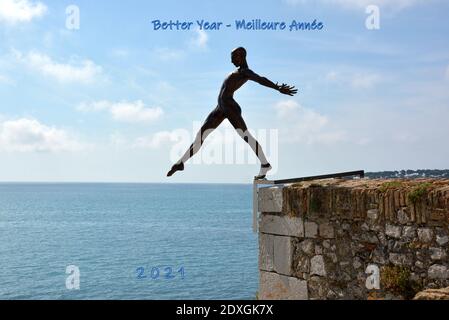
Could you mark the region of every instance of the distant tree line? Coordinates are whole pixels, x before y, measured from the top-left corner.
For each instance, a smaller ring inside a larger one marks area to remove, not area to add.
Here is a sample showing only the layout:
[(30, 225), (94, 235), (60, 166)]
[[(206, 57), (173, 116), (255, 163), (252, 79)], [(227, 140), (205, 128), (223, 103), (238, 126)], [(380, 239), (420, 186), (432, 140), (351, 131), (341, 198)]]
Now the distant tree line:
[(372, 179), (381, 178), (408, 178), (412, 179), (421, 178), (449, 178), (449, 170), (425, 169), (418, 170), (404, 170), (392, 171), (370, 172), (366, 173), (365, 176)]

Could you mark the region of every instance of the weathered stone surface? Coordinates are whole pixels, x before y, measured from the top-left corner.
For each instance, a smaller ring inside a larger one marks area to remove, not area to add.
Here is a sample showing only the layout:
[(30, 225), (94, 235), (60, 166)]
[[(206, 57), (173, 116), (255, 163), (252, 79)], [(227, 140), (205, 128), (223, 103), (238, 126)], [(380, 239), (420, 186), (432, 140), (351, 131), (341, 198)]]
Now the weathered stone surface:
[(259, 228), (260, 228), (260, 232), (265, 233), (279, 235), (299, 237), (304, 237), (304, 227), (303, 223), (302, 218), (285, 216), (274, 215), (263, 213), (261, 216)]
[(433, 239), (433, 233), (432, 229), (428, 228), (419, 228), (418, 231), (418, 237), (421, 242), (426, 243), (430, 243)]
[(429, 268), (428, 273), (429, 278), (434, 279), (448, 279), (449, 277), (449, 271), (447, 267), (443, 265), (439, 265), (435, 264), (436, 265), (433, 265)]
[(302, 273), (309, 273), (310, 269), (310, 264), (309, 260), (307, 256), (302, 255), (297, 259), (296, 271)]
[(388, 257), (384, 251), (378, 248), (372, 252), (372, 262), (383, 265), (387, 263), (388, 259)]
[(333, 252), (329, 253), (326, 253), (326, 257), (327, 257), (333, 262), (331, 263), (336, 263), (338, 262), (338, 258), (336, 254)]
[(310, 262), (311, 266), (311, 275), (326, 276), (326, 270), (323, 256), (322, 255), (318, 255), (314, 257), (313, 257)]
[(449, 244), (449, 236), (444, 235), (444, 236), (437, 235), (436, 238), (436, 242), (441, 246), (443, 246), (447, 244), (448, 242)]
[(360, 240), (363, 242), (371, 244), (375, 244), (379, 242), (378, 238), (377, 238), (376, 234), (375, 234), (371, 232), (366, 232), (368, 233), (364, 233), (360, 236)]
[(385, 231), (386, 235), (390, 237), (398, 239), (401, 238), (402, 227), (389, 224), (386, 224)]
[(317, 300), (321, 300), (326, 299), (329, 293), (329, 284), (326, 280), (326, 279), (316, 276), (312, 276), (308, 282), (309, 290), (309, 298), (312, 299)]
[(316, 238), (318, 234), (318, 226), (315, 222), (307, 221), (305, 223), (305, 237), (308, 238)]
[(259, 299), (264, 300), (308, 300), (308, 290), (307, 281), (298, 279), (293, 277), (289, 277), (270, 272), (260, 271), (259, 295)]
[(283, 200), (282, 187), (271, 187), (269, 188), (259, 188), (258, 200), (258, 204), (259, 212), (272, 213), (278, 213), (282, 212)]
[(394, 265), (401, 266), (399, 265), (411, 266), (413, 263), (413, 259), (411, 255), (409, 254), (390, 253), (389, 258), (390, 262), (394, 264)]
[(416, 232), (417, 228), (412, 226), (405, 226), (403, 229), (403, 237), (407, 238), (411, 238), (409, 239), (416, 237)]
[(446, 255), (446, 250), (444, 250), (440, 248), (430, 248), (431, 255), (431, 259), (434, 260), (442, 260), (446, 258), (447, 254)]
[(269, 271), (273, 271), (274, 263), (274, 236), (272, 235), (267, 234), (259, 233), (259, 268), (260, 270)]
[(321, 223), (319, 227), (319, 233), (320, 237), (331, 239), (334, 238), (334, 229), (331, 223)]
[(273, 236), (274, 242), (274, 257), (273, 270), (281, 274), (290, 276), (292, 273), (292, 259), (293, 255), (292, 249), (291, 238), (282, 236)]
[(410, 218), (407, 212), (403, 209), (402, 209), (397, 212), (397, 219), (400, 224), (408, 224), (406, 223), (410, 222)]
[(353, 267), (354, 269), (358, 269), (362, 267), (362, 264), (360, 258), (356, 257), (353, 262)]
[(302, 251), (306, 254), (309, 255), (313, 255), (314, 253), (315, 245), (313, 240), (307, 239), (303, 241), (302, 241), (299, 246)]
[(414, 300), (449, 300), (449, 287), (441, 289), (430, 289), (419, 292), (414, 298)]
[(367, 211), (367, 218), (371, 220), (377, 220), (379, 217), (379, 210), (377, 209), (371, 209)]
[[(449, 286), (449, 180), (377, 180), (329, 180), (309, 182), (284, 187), (282, 203), (275, 199), (277, 195), (265, 196), (279, 202), (268, 210), (279, 210), (281, 203), (285, 212), (262, 213), (260, 221), (260, 273), (269, 271), (264, 287), (275, 286), (273, 295), (284, 300), (294, 296), (290, 289), (297, 285), (302, 295), (310, 299), (366, 299), (375, 296), (365, 286), (368, 275), (365, 270), (368, 265), (376, 265), (381, 273), (380, 290), (376, 290), (375, 297), (396, 299), (412, 298), (414, 285), (405, 289), (408, 281), (421, 285), (426, 289), (434, 289)], [(301, 282), (290, 284), (290, 278)], [(422, 190), (429, 193), (423, 199)], [(292, 219), (290, 215), (300, 218)], [(280, 279), (284, 279), (280, 286)]]
[(415, 266), (419, 269), (423, 269), (425, 266), (423, 262), (418, 260), (415, 262)]

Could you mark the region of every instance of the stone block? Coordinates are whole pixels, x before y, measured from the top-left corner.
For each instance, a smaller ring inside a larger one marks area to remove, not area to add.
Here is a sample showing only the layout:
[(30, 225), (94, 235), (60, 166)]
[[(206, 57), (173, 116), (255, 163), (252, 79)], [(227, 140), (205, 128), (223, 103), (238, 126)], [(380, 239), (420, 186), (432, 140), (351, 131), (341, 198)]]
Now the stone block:
[(324, 223), (319, 225), (319, 234), (321, 237), (330, 239), (334, 238), (334, 229), (331, 223)]
[(288, 236), (295, 237), (304, 237), (304, 226), (302, 218), (298, 217), (283, 216), (273, 215), (263, 213), (261, 216), (259, 228), (261, 233), (266, 233), (271, 234)]
[(367, 211), (367, 218), (370, 220), (374, 221), (378, 219), (379, 217), (379, 210), (377, 209), (371, 209)]
[(433, 233), (432, 229), (428, 228), (419, 228), (418, 231), (418, 237), (420, 241), (424, 243), (428, 243), (432, 242), (433, 238)]
[(433, 260), (441, 260), (445, 259), (447, 255), (445, 250), (444, 250), (440, 248), (430, 248), (431, 258)]
[(274, 273), (261, 271), (260, 273), (259, 296), (259, 300), (308, 300), (308, 290), (307, 281), (298, 279), (297, 278), (285, 276)]
[(269, 271), (273, 271), (274, 265), (274, 236), (272, 235), (267, 234), (259, 233), (259, 268), (260, 270)]
[(440, 246), (442, 246), (446, 245), (449, 241), (449, 237), (448, 236), (444, 236), (438, 235), (437, 234), (436, 241)]
[(385, 229), (385, 231), (386, 235), (392, 238), (398, 239), (401, 238), (402, 227), (389, 224), (386, 224)]
[(326, 271), (324, 259), (322, 255), (318, 255), (314, 257), (313, 257), (310, 262), (311, 265), (310, 272), (311, 275), (326, 276)]
[(276, 213), (281, 213), (283, 204), (283, 192), (281, 187), (265, 187), (259, 188), (258, 195), (258, 204), (259, 212)]
[(308, 238), (316, 238), (318, 234), (318, 226), (315, 222), (307, 221), (304, 223), (305, 233), (305, 237)]
[(417, 228), (413, 226), (405, 226), (403, 229), (403, 237), (412, 239), (415, 238), (416, 234), (416, 232)]
[(428, 270), (428, 275), (430, 279), (440, 279), (444, 280), (445, 279), (449, 279), (449, 271), (447, 267), (443, 265), (434, 264), (436, 265), (432, 265)]
[(278, 273), (289, 276), (292, 275), (292, 259), (293, 257), (292, 242), (290, 237), (277, 236), (273, 236), (274, 242), (274, 257), (273, 270)]
[(299, 244), (299, 249), (300, 247), (301, 251), (307, 255), (311, 255), (314, 253), (315, 245), (313, 241), (314, 240), (306, 239)]
[(399, 223), (404, 225), (411, 221), (408, 211), (403, 209), (399, 209), (397, 213), (397, 219)]
[(413, 263), (413, 258), (410, 254), (390, 253), (389, 258), (390, 262), (397, 266), (411, 266)]

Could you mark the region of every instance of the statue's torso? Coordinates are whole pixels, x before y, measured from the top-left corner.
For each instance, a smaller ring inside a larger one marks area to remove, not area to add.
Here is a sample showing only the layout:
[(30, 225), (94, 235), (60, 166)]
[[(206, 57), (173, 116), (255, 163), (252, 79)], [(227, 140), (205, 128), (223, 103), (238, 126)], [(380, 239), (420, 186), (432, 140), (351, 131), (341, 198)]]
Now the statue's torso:
[(231, 73), (230, 73), (224, 81), (220, 91), (219, 100), (224, 99), (231, 98), (232, 100), (234, 92), (236, 91), (248, 81), (248, 77), (244, 75), (241, 71), (241, 70), (238, 69)]

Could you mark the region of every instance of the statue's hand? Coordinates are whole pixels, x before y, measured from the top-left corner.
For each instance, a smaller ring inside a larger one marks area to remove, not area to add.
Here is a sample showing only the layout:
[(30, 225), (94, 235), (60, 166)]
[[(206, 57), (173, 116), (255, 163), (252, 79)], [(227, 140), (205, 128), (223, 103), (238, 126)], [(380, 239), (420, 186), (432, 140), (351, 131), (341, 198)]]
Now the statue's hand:
[(283, 94), (289, 95), (290, 96), (294, 96), (298, 91), (294, 86), (290, 86), (286, 84), (284, 84), (280, 85), (276, 84), (278, 86), (278, 90)]

